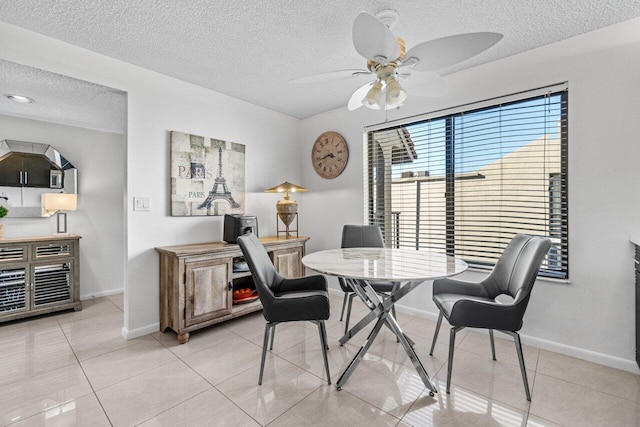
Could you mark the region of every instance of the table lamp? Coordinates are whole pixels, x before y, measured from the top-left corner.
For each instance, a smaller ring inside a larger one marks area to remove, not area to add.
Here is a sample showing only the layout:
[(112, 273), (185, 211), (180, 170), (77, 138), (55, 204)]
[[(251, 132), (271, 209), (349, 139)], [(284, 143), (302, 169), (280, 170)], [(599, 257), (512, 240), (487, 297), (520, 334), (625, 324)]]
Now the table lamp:
[(43, 212), (52, 213), (57, 212), (57, 232), (62, 234), (67, 233), (67, 211), (75, 211), (77, 208), (77, 194), (57, 193), (43, 193), (41, 197), (41, 201)]
[[(290, 192), (305, 192), (309, 189), (287, 182), (285, 182), (272, 188), (265, 190), (265, 192), (284, 192), (284, 198), (278, 201), (276, 205), (276, 210), (278, 218), (281, 220), (285, 227), (285, 231), (284, 231), (286, 238), (290, 237), (290, 231), (295, 231), (297, 237), (298, 227), (296, 222), (296, 230), (290, 230), (290, 226), (294, 219), (297, 221), (298, 214), (297, 213), (298, 205), (297, 201), (290, 199)], [(277, 236), (281, 233), (278, 220), (276, 218), (277, 226)]]

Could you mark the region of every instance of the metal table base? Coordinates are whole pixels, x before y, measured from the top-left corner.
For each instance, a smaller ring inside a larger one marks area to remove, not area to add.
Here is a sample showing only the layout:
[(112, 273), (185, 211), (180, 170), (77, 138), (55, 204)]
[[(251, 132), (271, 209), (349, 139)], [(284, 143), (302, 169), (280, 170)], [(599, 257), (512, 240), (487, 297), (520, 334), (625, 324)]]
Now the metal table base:
[(372, 311), (350, 329), (339, 341), (342, 346), (376, 318), (377, 322), (360, 349), (336, 383), (336, 387), (339, 391), (354, 371), (367, 352), (383, 326), (387, 327), (396, 335), (431, 396), (438, 392), (413, 348), (414, 344), (401, 329), (397, 321), (391, 312), (393, 304), (423, 282), (425, 280), (398, 282), (389, 297), (382, 297), (378, 295), (368, 281), (361, 280), (346, 280), (358, 296)]

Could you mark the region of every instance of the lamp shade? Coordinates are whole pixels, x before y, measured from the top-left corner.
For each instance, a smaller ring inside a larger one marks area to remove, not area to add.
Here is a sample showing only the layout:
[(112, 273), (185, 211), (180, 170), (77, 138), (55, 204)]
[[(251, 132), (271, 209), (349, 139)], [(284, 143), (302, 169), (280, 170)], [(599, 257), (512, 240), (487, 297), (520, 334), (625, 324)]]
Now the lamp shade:
[(265, 192), (275, 193), (276, 192), (285, 192), (285, 198), (289, 197), (288, 192), (305, 192), (309, 190), (304, 187), (293, 184), (289, 182), (285, 182), (269, 189), (265, 190)]
[(395, 77), (391, 76), (386, 80), (386, 105), (392, 107), (396, 107), (403, 103), (407, 99), (407, 94)]
[(75, 211), (77, 208), (77, 194), (57, 193), (43, 193), (41, 197), (41, 202), (43, 210), (51, 212), (58, 211)]
[(361, 103), (366, 107), (372, 109), (381, 109), (382, 84), (381, 82), (377, 81), (371, 86), (371, 89), (367, 93), (365, 97)]

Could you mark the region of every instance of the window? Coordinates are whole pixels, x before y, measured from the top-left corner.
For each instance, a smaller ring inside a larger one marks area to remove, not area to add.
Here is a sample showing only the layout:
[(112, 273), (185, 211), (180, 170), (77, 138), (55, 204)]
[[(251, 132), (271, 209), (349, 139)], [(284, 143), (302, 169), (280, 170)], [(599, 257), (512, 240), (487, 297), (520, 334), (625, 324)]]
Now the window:
[(370, 223), (380, 226), (388, 245), (444, 252), (462, 258), (475, 267), (492, 267), (512, 237), (518, 233), (549, 236), (554, 244), (543, 264), (540, 275), (568, 279), (567, 168), (567, 92), (564, 85), (470, 106), (445, 114), (436, 114), (418, 121), (369, 131), (367, 135), (367, 209)]

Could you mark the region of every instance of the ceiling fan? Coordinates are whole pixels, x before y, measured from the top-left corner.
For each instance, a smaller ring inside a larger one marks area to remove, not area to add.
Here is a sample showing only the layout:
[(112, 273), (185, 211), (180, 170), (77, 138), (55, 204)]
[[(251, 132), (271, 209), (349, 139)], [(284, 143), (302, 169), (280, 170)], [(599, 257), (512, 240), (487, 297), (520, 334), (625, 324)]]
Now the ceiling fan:
[(436, 71), (466, 60), (486, 50), (502, 39), (502, 34), (490, 32), (480, 32), (460, 34), (436, 39), (421, 43), (406, 51), (404, 40), (394, 36), (390, 29), (398, 20), (398, 13), (393, 10), (384, 10), (374, 16), (363, 11), (359, 14), (353, 23), (352, 36), (354, 46), (357, 52), (367, 60), (367, 69), (358, 69), (340, 70), (297, 79), (292, 82), (299, 83), (312, 83), (359, 76), (373, 76), (374, 80), (358, 88), (349, 99), (348, 109), (352, 111), (362, 106), (372, 109), (388, 109), (400, 107), (408, 96), (407, 89), (415, 96), (444, 96), (447, 92), (446, 83)]

